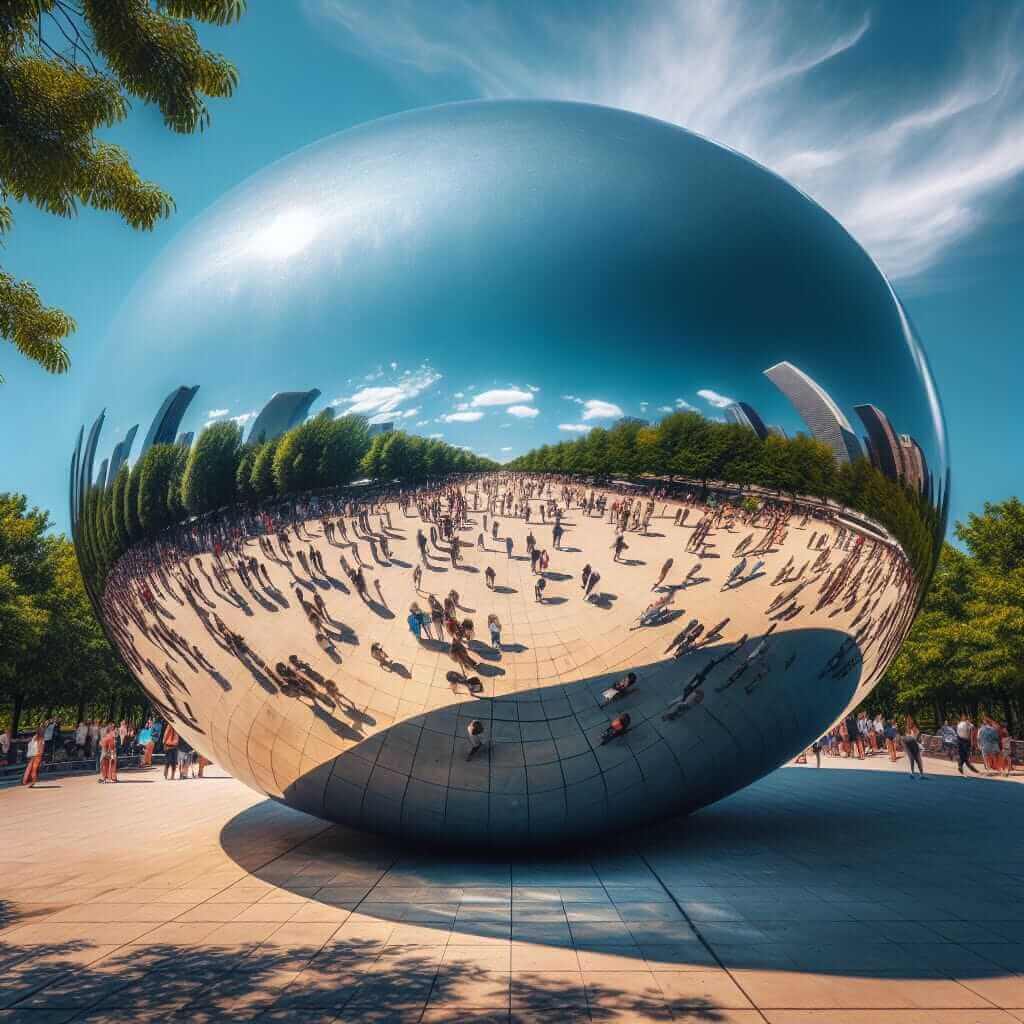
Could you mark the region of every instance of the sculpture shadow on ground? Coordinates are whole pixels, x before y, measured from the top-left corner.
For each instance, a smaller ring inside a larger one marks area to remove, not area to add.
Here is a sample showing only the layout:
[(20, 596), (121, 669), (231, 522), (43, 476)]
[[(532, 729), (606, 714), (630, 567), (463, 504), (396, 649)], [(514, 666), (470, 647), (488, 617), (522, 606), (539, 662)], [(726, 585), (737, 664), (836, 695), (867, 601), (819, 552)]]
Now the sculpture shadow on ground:
[[(336, 825), (317, 830), (315, 821), (267, 800), (229, 820), (220, 834), (223, 850), (257, 879), (381, 922), (442, 931), (452, 945), (497, 938), (655, 962), (663, 969), (725, 968), (901, 980), (981, 980), (1010, 976), (1024, 969), (1024, 945), (1016, 941), (1024, 890), (1017, 850), (1024, 839), (1024, 786), (946, 777), (911, 782), (902, 772), (784, 768), (709, 808), (597, 844), (569, 846), (554, 854), (484, 853), (474, 857), (408, 846)], [(986, 838), (985, 821), (1008, 822), (1009, 831)], [(951, 833), (950, 819), (963, 825)]]

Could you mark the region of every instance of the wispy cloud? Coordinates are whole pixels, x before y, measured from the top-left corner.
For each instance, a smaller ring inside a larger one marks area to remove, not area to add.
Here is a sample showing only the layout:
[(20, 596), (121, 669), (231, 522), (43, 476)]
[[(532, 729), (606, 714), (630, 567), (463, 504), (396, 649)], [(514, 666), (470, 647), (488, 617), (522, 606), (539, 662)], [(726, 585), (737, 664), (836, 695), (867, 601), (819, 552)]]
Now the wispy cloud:
[(675, 408), (685, 410), (697, 411), (695, 406), (694, 406), (683, 398), (675, 398)]
[(585, 433), (592, 429), (592, 425), (586, 424), (579, 424), (563, 423), (558, 425), (558, 430), (566, 432)]
[(622, 418), (624, 414), (622, 408), (613, 403), (601, 400), (591, 399), (583, 402), (583, 420)]
[(535, 407), (526, 405), (515, 405), (508, 407), (505, 411), (507, 414), (520, 419), (530, 419), (534, 418), (539, 414), (539, 410)]
[(228, 408), (223, 408), (221, 409), (212, 409), (208, 411), (207, 418), (211, 420), (222, 418), (228, 414), (229, 410)]
[(509, 452), (513, 450), (514, 449), (510, 446), (504, 446), (506, 447), (501, 447), (500, 451), (505, 452)]
[[(699, 389), (696, 394), (714, 408), (722, 409), (726, 408), (734, 403), (735, 399), (721, 394), (711, 389)], [(685, 402), (681, 407), (688, 407)], [(676, 400), (678, 405), (681, 400)]]
[[(394, 413), (404, 402), (412, 399), (428, 390), (441, 379), (441, 374), (425, 363), (415, 370), (405, 372), (398, 377), (394, 384), (366, 386), (359, 389), (351, 395), (335, 398), (330, 404), (336, 407), (345, 405), (344, 414), (354, 413), (372, 416), (385, 413)], [(371, 373), (370, 378), (378, 379), (378, 375)]]
[(532, 401), (532, 391), (517, 388), (508, 388), (504, 389), (493, 389), (482, 392), (474, 396), (470, 404), (474, 407), (504, 406)]
[(481, 411), (458, 411), (456, 412), (444, 415), (439, 418), (441, 422), (451, 423), (456, 422), (464, 422), (466, 423), (479, 421), (485, 414)]
[(865, 74), (866, 62), (842, 65), (843, 76), (832, 74), (843, 55), (875, 45), (868, 5), (860, 12), (825, 3), (792, 5), (781, 0), (645, 0), (615, 7), (597, 20), (581, 7), (553, 10), (466, 0), (449, 0), (440, 18), (436, 7), (413, 0), (305, 0), (305, 10), (347, 47), (373, 54), (400, 73), (461, 74), (469, 94), (486, 97), (545, 97), (587, 101), (629, 109), (677, 123), (745, 153), (788, 178), (832, 212), (892, 277), (910, 277), (930, 267), (986, 221), (1003, 186), (1024, 170), (1024, 15), (1018, 6), (995, 5), (986, 18), (968, 22), (948, 61), (937, 59), (910, 85), (903, 65), (887, 76), (893, 58), (883, 54)]

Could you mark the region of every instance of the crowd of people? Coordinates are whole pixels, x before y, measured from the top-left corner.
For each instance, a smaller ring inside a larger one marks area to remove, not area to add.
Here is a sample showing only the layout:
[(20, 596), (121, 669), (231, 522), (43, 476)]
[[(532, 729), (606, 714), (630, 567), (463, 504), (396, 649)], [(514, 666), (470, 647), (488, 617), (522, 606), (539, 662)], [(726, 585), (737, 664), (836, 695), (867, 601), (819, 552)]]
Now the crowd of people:
[[(502, 563), (521, 556), (529, 561), (535, 603), (567, 600), (564, 592), (553, 597), (550, 582), (567, 578), (554, 570), (573, 517), (601, 520), (610, 530), (607, 562), (628, 567), (644, 563), (630, 557), (633, 536), (649, 536), (655, 517), (680, 535), (676, 557), (665, 560), (651, 587), (652, 598), (633, 628), (654, 630), (675, 619), (677, 598), (707, 583), (716, 559), (733, 559), (718, 592), (735, 593), (771, 573), (773, 595), (764, 608), (761, 629), (728, 635), (732, 615), (705, 622), (693, 616), (665, 650), (681, 672), (679, 689), (661, 710), (669, 722), (704, 703), (706, 690), (749, 697), (775, 675), (789, 674), (800, 654), (781, 643), (786, 623), (820, 621), (823, 629), (843, 636), (819, 664), (799, 668), (825, 680), (857, 679), (856, 693), (866, 689), (883, 670), (906, 632), (916, 608), (917, 586), (907, 559), (895, 543), (844, 521), (836, 507), (760, 496), (755, 502), (685, 483), (661, 483), (643, 488), (566, 476), (496, 473), (468, 478), (448, 478), (415, 487), (339, 491), (253, 509), (234, 509), (175, 527), (155, 542), (138, 545), (122, 556), (107, 579), (104, 600), (106, 621), (125, 657), (149, 686), (158, 715), (202, 735), (185, 669), (211, 677), (226, 692), (232, 685), (200, 644), (180, 631), (178, 611), (193, 613), (210, 642), (241, 664), (267, 692), (293, 697), (326, 714), (355, 706), (332, 673), (342, 663), (342, 643), (365, 643), (370, 659), (384, 672), (401, 669), (380, 636), (357, 640), (344, 615), (324, 599), (340, 590), (385, 618), (393, 614), (380, 579), (386, 569), (410, 568), (407, 627), (417, 644), (442, 644), (453, 665), (448, 681), (480, 694), (480, 635), (454, 587), (443, 597), (424, 588), (424, 569), (461, 566), (470, 547), (461, 534), (474, 533), (488, 592), (498, 593)], [(299, 649), (266, 657), (257, 650), (259, 632), (244, 635), (223, 620), (223, 606), (250, 614), (286, 607), (290, 590), (326, 663), (317, 669)], [(582, 601), (607, 607), (598, 550), (591, 550), (578, 580)], [(394, 550), (409, 519), (420, 520), (415, 534), (416, 564), (403, 563)], [(492, 654), (502, 653), (502, 623), (496, 607), (484, 610)], [(628, 712), (618, 716), (608, 740), (626, 734), (633, 719)], [(511, 519), (528, 531), (519, 556), (513, 530), (500, 528)], [(325, 539), (342, 573), (339, 581), (316, 542)], [(806, 533), (806, 558), (793, 554), (793, 530)], [(286, 587), (274, 582), (268, 564), (290, 574)], [(699, 665), (692, 656), (717, 644), (713, 658)], [(685, 568), (676, 568), (679, 555), (690, 557)], [(537, 539), (550, 528), (550, 546)]]

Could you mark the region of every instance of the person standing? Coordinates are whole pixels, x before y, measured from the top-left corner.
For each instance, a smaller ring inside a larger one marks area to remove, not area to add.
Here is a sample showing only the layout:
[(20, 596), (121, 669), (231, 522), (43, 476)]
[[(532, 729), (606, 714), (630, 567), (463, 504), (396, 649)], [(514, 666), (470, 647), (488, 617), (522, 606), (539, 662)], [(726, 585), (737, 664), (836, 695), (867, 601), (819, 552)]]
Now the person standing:
[(0, 735), (0, 766), (7, 766), (9, 759), (11, 744), (11, 735), (9, 729), (5, 728)]
[(86, 751), (86, 747), (88, 735), (88, 727), (84, 721), (80, 721), (77, 726), (75, 733), (75, 743), (77, 756), (80, 758), (87, 756)]
[(45, 750), (45, 736), (43, 728), (37, 728), (36, 732), (30, 739), (27, 746), (26, 755), (27, 764), (22, 780), (22, 784), (33, 788), (38, 778), (38, 774)]
[(960, 720), (956, 728), (958, 756), (958, 770), (960, 774), (964, 775), (964, 766), (976, 774), (980, 774), (971, 762), (971, 754), (975, 732), (975, 727), (970, 718), (965, 715)]
[(984, 716), (977, 733), (978, 744), (986, 771), (991, 774), (999, 770), (1000, 738), (998, 729), (994, 721), (989, 716)]
[(103, 732), (100, 741), (100, 782), (117, 783), (117, 740), (115, 726), (111, 722)]
[(178, 763), (178, 753), (179, 737), (172, 724), (168, 721), (163, 731), (164, 763), (164, 778), (173, 780)]
[(957, 756), (957, 733), (948, 720), (945, 720), (939, 731), (943, 749), (946, 754), (947, 758), (950, 762), (955, 761)]
[(496, 650), (500, 650), (501, 640), (501, 624), (499, 618), (495, 613), (490, 613), (487, 621), (490, 634), (492, 647)]
[(46, 721), (43, 732), (44, 746), (43, 754), (45, 761), (50, 762), (53, 758), (53, 744), (56, 721), (55, 719), (50, 719)]

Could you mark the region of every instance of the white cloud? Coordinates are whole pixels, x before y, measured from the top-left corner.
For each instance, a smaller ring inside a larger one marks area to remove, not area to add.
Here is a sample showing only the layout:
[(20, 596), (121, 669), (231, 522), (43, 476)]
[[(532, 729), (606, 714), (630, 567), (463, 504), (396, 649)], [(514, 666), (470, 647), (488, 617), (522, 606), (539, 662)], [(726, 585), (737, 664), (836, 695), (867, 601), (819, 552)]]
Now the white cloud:
[[(305, 0), (305, 10), (345, 46), (369, 52), (403, 73), (460, 73), (478, 96), (582, 100), (632, 110), (685, 126), (750, 156), (788, 178), (837, 217), (892, 277), (909, 277), (926, 269), (986, 222), (1003, 188), (1024, 170), (1024, 19), (1014, 4), (993, 5), (956, 40), (951, 60), (937, 55), (931, 71), (915, 72), (914, 88), (908, 88), (906, 75), (862, 74), (876, 37), (867, 3), (861, 12), (829, 3), (793, 4), (778, 0), (638, 0), (593, 20), (582, 5), (553, 10), (449, 0), (440, 19), (434, 6), (411, 0)], [(828, 77), (836, 57), (857, 50), (851, 73)]]
[(734, 399), (723, 395), (711, 389), (699, 389), (696, 394), (710, 405), (719, 409), (723, 409), (734, 403)]
[(694, 411), (698, 411), (695, 406), (694, 406), (682, 398), (675, 398), (675, 405), (676, 409), (684, 409)]
[(256, 418), (258, 414), (254, 409), (249, 411), (230, 418), (230, 419), (241, 427), (243, 427)]
[(520, 419), (530, 419), (534, 418), (538, 415), (539, 410), (533, 406), (523, 405), (515, 405), (508, 407), (505, 411), (507, 414)]
[(428, 435), (430, 439), (441, 439), (445, 436), (441, 433), (435, 433)]
[(513, 450), (514, 449), (510, 446), (507, 446), (500, 449), (503, 452), (509, 452)]
[(479, 411), (458, 411), (453, 413), (441, 416), (439, 421), (448, 423), (457, 422), (475, 422), (480, 420), (485, 414)]
[(229, 411), (228, 407), (221, 409), (215, 409), (209, 410), (208, 415), (209, 420), (217, 419), (226, 416)]
[(676, 411), (672, 406), (662, 406), (658, 407), (658, 412), (668, 413), (672, 413)]
[(474, 396), (471, 402), (472, 407), (508, 406), (513, 404), (532, 401), (532, 393), (518, 388), (507, 388), (505, 389), (493, 389), (482, 392)]
[(539, 387), (531, 385), (527, 385), (527, 389), (531, 392), (536, 393), (541, 390)]
[(602, 419), (620, 418), (624, 415), (623, 411), (618, 405), (605, 401), (592, 399), (583, 401), (584, 411), (582, 416), (583, 420)]
[(649, 402), (645, 401), (641, 401), (639, 404), (639, 407), (642, 412), (648, 408)]
[(419, 414), (421, 410), (417, 407), (400, 412), (395, 412), (395, 418), (408, 419)]
[(386, 413), (379, 413), (369, 417), (367, 422), (371, 425), (392, 422), (396, 418), (395, 414), (384, 412)]
[(369, 415), (384, 413), (392, 413), (405, 402), (428, 390), (441, 379), (441, 374), (425, 363), (416, 370), (407, 371), (400, 376), (395, 384), (371, 386), (361, 388), (351, 395), (336, 398), (330, 404), (334, 406), (345, 406), (344, 414), (355, 413)]
[(429, 424), (430, 420), (428, 419), (424, 419), (416, 422), (415, 427), (421, 427)]
[(582, 424), (577, 424), (563, 423), (558, 425), (558, 430), (566, 432), (585, 433), (592, 429), (592, 425)]
[(583, 404), (583, 400), (579, 397), (572, 395), (566, 394), (561, 396), (562, 400), (573, 402), (579, 404)]
[(464, 392), (460, 391), (459, 392), (455, 392), (453, 397), (457, 399), (461, 399), (464, 398)]
[(391, 370), (393, 371), (397, 370), (398, 366), (397, 362), (392, 361), (389, 365)]

